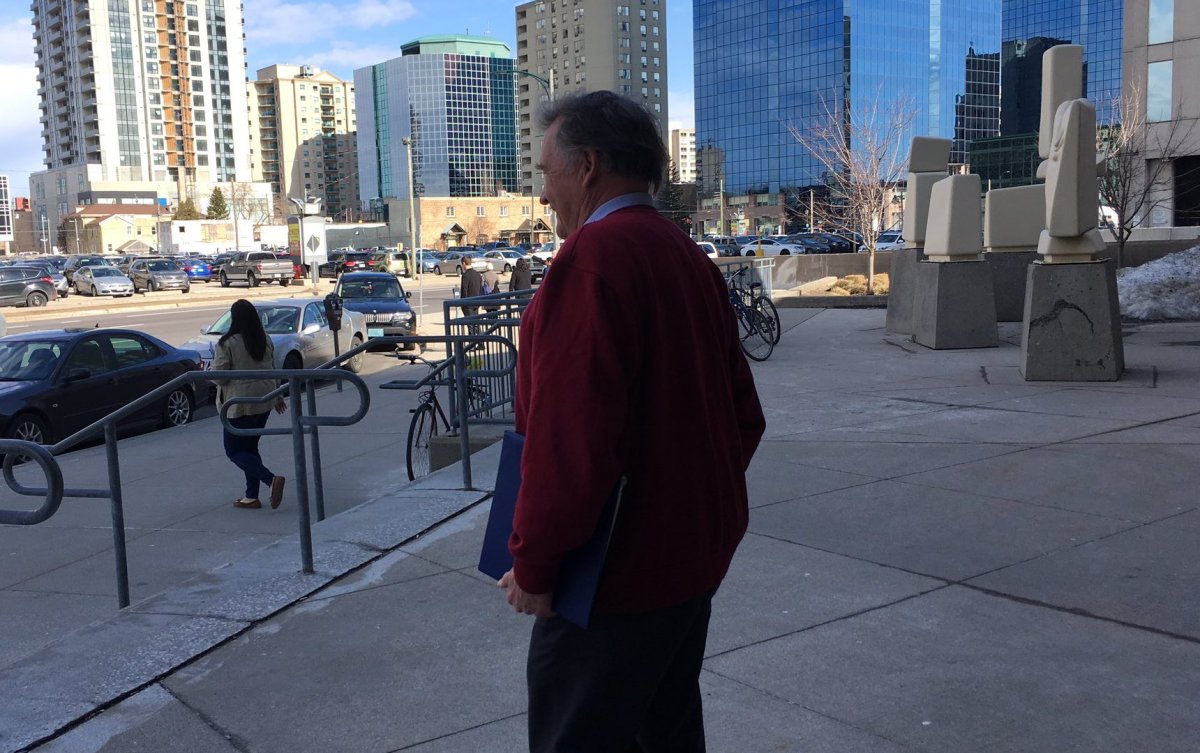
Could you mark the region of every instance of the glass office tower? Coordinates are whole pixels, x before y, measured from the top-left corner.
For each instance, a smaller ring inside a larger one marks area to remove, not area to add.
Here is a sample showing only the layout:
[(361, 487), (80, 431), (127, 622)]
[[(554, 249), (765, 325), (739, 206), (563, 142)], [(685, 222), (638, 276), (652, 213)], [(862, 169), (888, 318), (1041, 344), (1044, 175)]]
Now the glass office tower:
[(489, 38), (458, 36), (424, 37), (401, 47), (401, 57), (354, 71), (358, 134), (359, 184), (361, 201), (374, 207), (383, 198), (408, 198), (408, 170), (403, 139), (411, 136), (417, 195), (443, 197), (497, 196), (502, 192), (519, 192), (519, 182), (515, 68), (508, 46)]
[(1058, 44), (1072, 43), (1083, 45), (1085, 65), (1084, 95), (1097, 104), (1098, 123), (1110, 123), (1115, 115), (1113, 104), (1121, 93), (1123, 0), (1002, 0), (1002, 82), (1001, 133), (1008, 136), (1036, 133), (1040, 122), (1041, 60), (1044, 51)]
[[(792, 135), (791, 129), (808, 132), (848, 104), (851, 115), (877, 109), (884, 113), (902, 101), (917, 113), (910, 134), (956, 138), (955, 161), (965, 161), (967, 140), (999, 133), (1000, 0), (694, 0), (697, 179), (711, 192), (722, 179), (727, 194), (774, 193), (821, 184), (822, 166)], [(908, 151), (907, 135), (895, 147)]]

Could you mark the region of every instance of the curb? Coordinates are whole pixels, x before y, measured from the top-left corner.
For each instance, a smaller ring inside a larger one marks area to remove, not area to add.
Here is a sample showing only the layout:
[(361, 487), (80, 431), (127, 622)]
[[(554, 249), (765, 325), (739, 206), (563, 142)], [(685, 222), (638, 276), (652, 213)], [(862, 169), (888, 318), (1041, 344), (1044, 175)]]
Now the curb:
[(888, 299), (887, 295), (827, 296), (807, 295), (805, 296), (787, 296), (773, 300), (777, 308), (819, 308), (842, 309), (871, 309), (886, 308)]

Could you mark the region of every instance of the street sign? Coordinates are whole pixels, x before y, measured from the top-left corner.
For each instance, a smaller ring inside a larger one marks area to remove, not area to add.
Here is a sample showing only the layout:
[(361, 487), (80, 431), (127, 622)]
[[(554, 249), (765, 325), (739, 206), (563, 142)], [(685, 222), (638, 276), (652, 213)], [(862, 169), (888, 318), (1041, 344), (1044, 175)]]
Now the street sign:
[(302, 263), (307, 264), (315, 263), (317, 264), (324, 263), (328, 258), (326, 243), (326, 226), (323, 217), (304, 217), (303, 228), (303, 236), (304, 240), (302, 258)]

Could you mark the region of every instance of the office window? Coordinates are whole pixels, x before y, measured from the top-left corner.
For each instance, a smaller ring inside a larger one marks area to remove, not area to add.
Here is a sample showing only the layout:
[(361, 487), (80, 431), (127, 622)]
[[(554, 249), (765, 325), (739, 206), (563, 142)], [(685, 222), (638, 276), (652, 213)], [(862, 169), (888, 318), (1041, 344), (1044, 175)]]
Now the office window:
[(509, 217), (509, 206), (501, 206), (499, 209), (499, 216), (504, 217)]
[(481, 217), (486, 215), (486, 211), (484, 206), (481, 205), (476, 207), (476, 215)]
[(447, 206), (445, 210), (445, 217), (455, 217), (455, 206)]
[(1174, 35), (1174, 0), (1149, 0), (1149, 29), (1148, 40), (1149, 44), (1165, 43), (1173, 41)]
[(1147, 116), (1148, 122), (1159, 122), (1172, 120), (1172, 83), (1173, 65), (1172, 61), (1149, 63), (1147, 70)]

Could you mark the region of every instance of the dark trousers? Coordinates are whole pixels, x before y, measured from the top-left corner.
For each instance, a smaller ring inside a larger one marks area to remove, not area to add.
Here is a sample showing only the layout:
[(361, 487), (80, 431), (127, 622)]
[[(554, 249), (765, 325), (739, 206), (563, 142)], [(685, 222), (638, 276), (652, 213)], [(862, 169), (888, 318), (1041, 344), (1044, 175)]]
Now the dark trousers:
[[(225, 430), (223, 434), (225, 452), (228, 458), (244, 472), (246, 481), (245, 497), (249, 499), (258, 499), (260, 482), (269, 486), (275, 475), (265, 467), (258, 449), (260, 436), (236, 436)], [(269, 412), (231, 418), (229, 423), (235, 427), (243, 429), (261, 429), (267, 424)]]
[(706, 643), (712, 593), (677, 606), (636, 615), (596, 615), (586, 630), (557, 617), (536, 619), (532, 632), (527, 668), (529, 699), (529, 744), (531, 753), (704, 753), (705, 745), (699, 677)]

